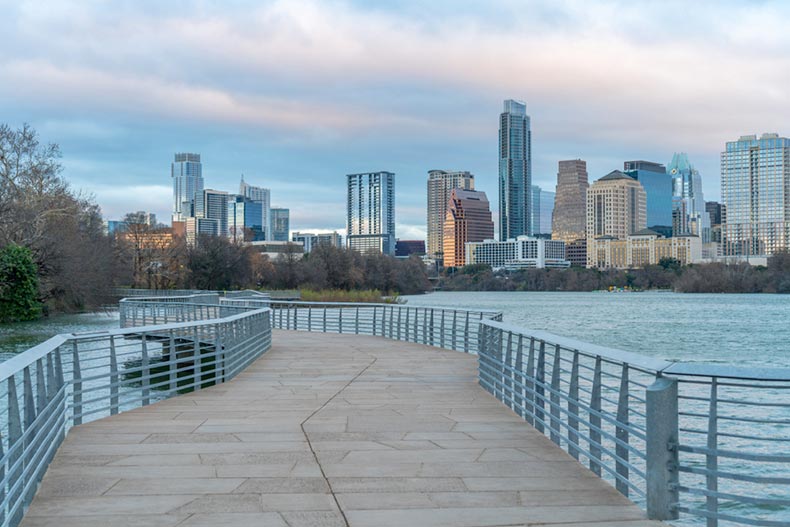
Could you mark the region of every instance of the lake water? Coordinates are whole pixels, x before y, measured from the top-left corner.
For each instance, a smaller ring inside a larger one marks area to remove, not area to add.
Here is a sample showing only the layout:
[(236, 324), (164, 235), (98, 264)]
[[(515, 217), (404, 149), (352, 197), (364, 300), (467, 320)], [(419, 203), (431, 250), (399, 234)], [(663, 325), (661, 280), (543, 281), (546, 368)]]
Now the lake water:
[[(737, 295), (715, 294), (530, 292), (438, 292), (426, 295), (404, 296), (410, 306), (436, 306), (460, 308), (500, 310), (504, 312), (504, 321), (512, 325), (541, 330), (601, 345), (645, 354), (669, 360), (675, 360), (790, 367), (790, 295)], [(25, 350), (59, 333), (86, 332), (119, 327), (117, 310), (107, 312), (52, 316), (39, 321), (0, 326), (0, 359)]]
[(0, 361), (7, 359), (10, 355), (22, 352), (60, 333), (77, 333), (119, 328), (119, 315), (117, 311), (107, 311), (91, 313), (63, 315), (54, 315), (37, 321), (8, 324), (0, 324)]
[(410, 306), (439, 306), (443, 307), (502, 310), (505, 323), (536, 330), (542, 330), (596, 344), (644, 354), (668, 360), (790, 367), (790, 295), (642, 293), (510, 292), (438, 292), (426, 295), (404, 297)]

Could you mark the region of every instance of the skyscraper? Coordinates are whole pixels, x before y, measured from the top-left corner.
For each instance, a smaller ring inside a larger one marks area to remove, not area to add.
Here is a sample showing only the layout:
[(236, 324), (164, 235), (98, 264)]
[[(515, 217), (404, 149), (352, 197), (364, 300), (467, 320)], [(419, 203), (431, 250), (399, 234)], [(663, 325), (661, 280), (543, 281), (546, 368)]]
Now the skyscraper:
[(263, 233), (264, 239), (270, 241), (274, 240), (270, 223), (271, 210), (270, 199), (270, 189), (251, 185), (247, 183), (242, 174), (239, 189), (239, 194), (261, 205), (261, 221), (256, 223), (260, 225)]
[(647, 225), (651, 228), (659, 226), (672, 227), (673, 193), (673, 181), (663, 164), (639, 160), (637, 161), (628, 161), (624, 163), (624, 173), (640, 182), (644, 189), (647, 201)]
[(228, 236), (235, 241), (265, 241), (265, 235), (262, 224), (261, 202), (239, 195), (231, 198), (228, 204), (227, 209)]
[(526, 113), (525, 103), (507, 99), (504, 103), (504, 110), (500, 117), (499, 140), (499, 237), (502, 241), (522, 235), (528, 235), (531, 231), (531, 141), (530, 118)]
[(217, 221), (217, 230), (216, 234), (220, 236), (228, 236), (228, 207), (229, 197), (228, 192), (211, 189), (205, 189), (202, 193), (201, 199), (196, 204), (195, 217), (200, 218), (213, 219)]
[(427, 189), (427, 254), (433, 258), (439, 258), (443, 250), (443, 227), (452, 189), (459, 188), (466, 190), (474, 190), (474, 176), (466, 171), (430, 170), (428, 174)]
[(568, 245), (575, 241), (586, 237), (586, 199), (589, 186), (586, 162), (580, 159), (559, 162), (552, 220), (552, 239), (564, 240)]
[(539, 203), (540, 203), (539, 226), (538, 234), (551, 236), (552, 231), (552, 221), (555, 198), (555, 193), (541, 189)]
[(725, 211), (722, 229), (725, 256), (771, 255), (776, 252), (790, 248), (790, 139), (781, 137), (775, 133), (764, 133), (759, 139), (754, 135), (741, 136), (737, 141), (726, 142), (726, 151), (721, 153), (722, 200)]
[(395, 214), (394, 173), (382, 171), (347, 175), (347, 243), (349, 248), (363, 253), (373, 251), (393, 255), (395, 248)]
[(203, 185), (202, 166), (199, 154), (191, 153), (176, 153), (174, 161), (171, 165), (171, 176), (173, 187), (173, 212), (172, 217), (173, 221), (183, 221), (189, 217), (194, 217), (196, 204), (202, 199)]
[(453, 189), (448, 205), (444, 227), (443, 245), (444, 263), (445, 267), (459, 267), (465, 265), (465, 243), (470, 242), (480, 242), (494, 237), (494, 226), (486, 193), (472, 190)]
[(536, 185), (531, 185), (531, 217), (532, 236), (546, 235), (550, 235), (552, 231), (552, 217), (554, 205), (555, 193), (546, 191)]
[(711, 228), (710, 217), (705, 208), (705, 201), (703, 195), (701, 177), (698, 170), (691, 165), (686, 153), (675, 153), (667, 169), (673, 180), (673, 236), (690, 235), (699, 236), (704, 244), (711, 240), (710, 230)]
[(597, 257), (596, 245), (599, 239), (604, 238), (623, 239), (646, 228), (646, 193), (640, 182), (622, 172), (615, 170), (592, 184), (587, 193), (587, 250), (588, 266), (597, 266), (600, 261)]
[(272, 234), (271, 241), (289, 241), (290, 221), (290, 210), (286, 208), (270, 208), (271, 216), (270, 223)]
[(541, 188), (536, 185), (530, 185), (530, 212), (531, 216), (530, 223), (530, 230), (529, 235), (533, 236), (540, 233), (540, 226), (541, 204), (540, 200), (541, 192)]

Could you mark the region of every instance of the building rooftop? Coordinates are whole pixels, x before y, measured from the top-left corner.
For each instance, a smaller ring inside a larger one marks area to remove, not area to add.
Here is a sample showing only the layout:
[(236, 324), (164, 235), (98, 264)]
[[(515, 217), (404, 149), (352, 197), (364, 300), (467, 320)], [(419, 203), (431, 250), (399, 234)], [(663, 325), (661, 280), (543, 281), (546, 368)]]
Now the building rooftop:
[(614, 170), (605, 176), (596, 181), (607, 181), (623, 179), (634, 180), (634, 178), (618, 170)]

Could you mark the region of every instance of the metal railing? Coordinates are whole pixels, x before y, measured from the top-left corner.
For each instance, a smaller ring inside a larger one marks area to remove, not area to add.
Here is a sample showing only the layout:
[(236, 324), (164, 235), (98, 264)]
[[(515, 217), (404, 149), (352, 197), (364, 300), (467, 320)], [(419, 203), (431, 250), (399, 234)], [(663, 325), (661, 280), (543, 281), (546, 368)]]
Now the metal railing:
[[(179, 394), (203, 388), (230, 380), (271, 346), (271, 316), (267, 309), (247, 309), (220, 319), (188, 321), (90, 333), (58, 335), (0, 364), (0, 526), (14, 526), (18, 524), (55, 452), (71, 426), (138, 407)], [(168, 307), (185, 304), (162, 302)]]
[(279, 329), (369, 335), (378, 336), (403, 341), (419, 343), (469, 353), (476, 353), (478, 349), (478, 332), (482, 320), (502, 320), (502, 313), (498, 311), (482, 310), (468, 310), (432, 307), (414, 307), (398, 304), (341, 303), (288, 301), (271, 300), (272, 327)]
[(728, 524), (771, 526), (790, 526), (790, 388), (790, 369), (755, 369), (669, 362), (482, 319), (479, 352), (479, 384), (597, 475), (609, 480), (623, 494), (644, 505), (650, 519), (704, 518), (709, 527)]

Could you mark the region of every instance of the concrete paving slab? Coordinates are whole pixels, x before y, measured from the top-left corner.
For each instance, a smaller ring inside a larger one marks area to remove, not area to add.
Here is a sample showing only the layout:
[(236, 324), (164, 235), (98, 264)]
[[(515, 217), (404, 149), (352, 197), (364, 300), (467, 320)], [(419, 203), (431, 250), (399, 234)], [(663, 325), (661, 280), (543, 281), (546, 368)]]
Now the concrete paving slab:
[(420, 526), (490, 527), (544, 524), (580, 527), (656, 527), (662, 524), (645, 520), (642, 511), (477, 386), (476, 356), (374, 337), (275, 331), (273, 348), (230, 382), (73, 428), (61, 446), (24, 520), (23, 527), (125, 525), (132, 527), (197, 527), (221, 525), (288, 527), (355, 527)]

